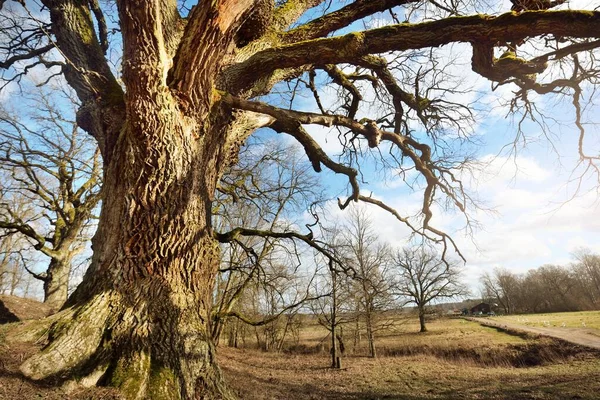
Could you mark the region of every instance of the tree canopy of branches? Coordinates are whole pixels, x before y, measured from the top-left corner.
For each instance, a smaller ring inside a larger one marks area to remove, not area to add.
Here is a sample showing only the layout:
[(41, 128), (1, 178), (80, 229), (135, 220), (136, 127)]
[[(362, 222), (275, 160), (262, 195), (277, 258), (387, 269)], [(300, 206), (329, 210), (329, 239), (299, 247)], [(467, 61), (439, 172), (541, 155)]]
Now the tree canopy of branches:
[(21, 256), (22, 244), (18, 237), (13, 234), (2, 233), (0, 236), (0, 294), (17, 295), (17, 290), (21, 287), (23, 297), (28, 297), (32, 277), (27, 273), (23, 266), (23, 259)]
[(435, 301), (462, 297), (468, 295), (468, 290), (460, 280), (460, 271), (455, 263), (448, 264), (432, 251), (421, 248), (406, 248), (395, 252), (393, 262), (399, 276), (394, 286), (395, 293), (407, 299), (409, 303), (413, 303), (417, 307), (420, 325), (420, 332), (426, 332), (426, 311), (428, 305)]
[[(219, 242), (250, 235), (274, 236), (312, 243), (310, 233), (258, 231), (241, 227), (217, 234), (211, 224), (216, 187), (228, 165), (236, 162), (241, 143), (259, 128), (268, 127), (300, 143), (315, 170), (329, 169), (348, 181), (348, 194), (338, 202), (342, 209), (359, 200), (383, 208), (404, 225), (447, 248), (455, 247), (449, 236), (432, 224), (433, 211), (438, 203), (466, 211), (472, 204), (457, 174), (466, 160), (457, 153), (476, 115), (449, 95), (464, 89), (440, 54), (446, 44), (467, 43), (472, 49), (471, 69), (497, 85), (511, 85), (515, 92), (512, 111), (532, 112), (530, 93), (571, 96), (580, 138), (580, 160), (593, 171), (597, 156), (586, 153), (581, 115), (584, 83), (597, 83), (596, 50), (599, 44), (600, 12), (589, 10), (534, 10), (520, 4), (519, 10), (490, 15), (483, 1), (358, 0), (335, 3), (318, 0), (216, 0), (212, 1), (136, 0), (105, 2), (82, 0), (42, 0), (38, 1), (2, 1), (0, 64), (5, 81), (16, 85), (28, 72), (48, 67), (49, 75), (61, 73), (79, 97), (78, 125), (96, 139), (104, 162), (103, 201), (90, 269), (49, 332), (49, 345), (22, 365), (21, 370), (32, 379), (60, 376), (85, 377), (86, 384), (99, 380), (121, 388), (126, 398), (231, 398), (215, 361), (209, 323), (214, 279), (220, 264)], [(362, 153), (379, 158), (383, 167), (416, 172), (423, 186), (420, 216), (410, 218), (360, 191)], [(313, 94), (317, 113), (282, 107), (275, 94), (286, 91), (282, 81)], [(310, 124), (336, 128), (346, 157), (334, 158), (304, 127)], [(347, 28), (378, 14), (383, 25), (348, 34)], [(321, 102), (324, 87), (341, 91), (336, 108)], [(512, 50), (502, 58), (495, 55), (508, 47)]]
[(69, 120), (68, 111), (56, 104), (58, 99), (43, 91), (36, 91), (31, 94), (35, 112), (15, 116), (15, 110), (0, 109), (0, 172), (6, 177), (5, 192), (0, 202), (0, 227), (9, 233), (17, 234), (28, 240), (32, 248), (50, 259), (47, 269), (43, 273), (29, 272), (44, 283), (44, 301), (56, 312), (67, 300), (69, 278), (73, 260), (76, 254), (83, 249), (86, 238), (86, 230), (92, 219), (92, 213), (100, 201), (101, 161), (92, 138), (79, 130), (75, 121)]
[(515, 275), (504, 269), (498, 267), (493, 274), (487, 273), (482, 276), (481, 280), (484, 292), (484, 297), (494, 300), (506, 315), (514, 312), (516, 298), (519, 290), (518, 279)]
[(342, 230), (340, 244), (342, 248), (338, 251), (342, 254), (343, 263), (353, 274), (353, 286), (350, 290), (354, 298), (356, 317), (364, 319), (370, 357), (377, 357), (375, 341), (376, 332), (381, 326), (381, 312), (389, 309), (393, 301), (390, 289), (391, 285), (390, 272), (390, 247), (380, 239), (370, 218), (365, 210), (354, 207), (350, 209), (347, 224)]
[[(215, 214), (217, 227), (222, 230), (243, 226), (258, 231), (291, 231), (298, 222), (297, 218), (312, 204), (319, 202), (321, 197), (321, 188), (309, 165), (304, 161), (297, 147), (285, 147), (271, 141), (252, 141), (243, 147), (241, 161), (224, 176), (218, 188), (220, 195), (217, 201), (220, 208)], [(224, 244), (222, 261), (216, 283), (212, 330), (214, 340), (218, 340), (226, 322), (233, 317), (249, 325), (262, 326), (276, 321), (277, 317), (298, 307), (309, 297), (308, 288), (310, 277), (299, 273), (300, 254), (307, 246), (288, 246), (284, 238), (249, 236)], [(262, 314), (252, 307), (261, 299), (275, 300)], [(293, 295), (285, 288), (297, 291)], [(237, 328), (238, 320), (231, 324)], [(304, 284), (304, 290), (296, 290)], [(234, 330), (229, 332), (236, 335)]]

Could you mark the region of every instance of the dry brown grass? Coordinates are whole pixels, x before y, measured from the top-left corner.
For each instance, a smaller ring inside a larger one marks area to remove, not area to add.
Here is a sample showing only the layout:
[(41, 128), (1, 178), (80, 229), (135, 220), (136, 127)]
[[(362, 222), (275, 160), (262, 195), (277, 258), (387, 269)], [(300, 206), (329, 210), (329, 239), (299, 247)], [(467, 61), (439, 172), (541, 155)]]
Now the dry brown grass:
[(314, 355), (288, 356), (251, 350), (222, 349), (220, 355), (222, 364), (231, 384), (241, 398), (249, 400), (284, 399), (461, 399), (597, 399), (600, 392), (600, 362), (596, 360), (583, 360), (532, 368), (480, 367), (460, 362), (445, 361), (432, 356), (382, 357), (374, 359), (360, 357), (345, 359), (345, 368), (341, 371), (324, 368), (328, 361), (327, 357)]
[[(378, 341), (381, 356), (376, 360), (361, 356), (362, 347), (344, 358), (342, 370), (329, 369), (329, 355), (326, 350), (314, 354), (280, 353), (266, 353), (259, 350), (220, 347), (219, 359), (230, 385), (243, 400), (289, 399), (294, 400), (315, 399), (350, 400), (401, 399), (406, 400), (429, 399), (598, 399), (600, 391), (600, 359), (597, 353), (553, 340), (511, 335), (467, 321), (458, 319), (435, 321), (430, 324), (430, 333), (416, 334), (416, 323), (399, 323)], [(1, 339), (5, 328), (0, 326), (0, 400), (44, 399), (49, 400), (115, 400), (121, 398), (115, 390), (100, 388), (87, 389), (67, 395), (61, 390), (59, 381), (33, 382), (23, 378), (18, 369), (19, 363), (38, 349), (32, 345), (19, 343), (9, 344)], [(308, 348), (324, 341), (325, 331), (312, 324), (301, 336), (301, 344)], [(517, 360), (531, 359), (531, 363), (518, 363)]]
[(0, 295), (0, 324), (4, 323), (43, 318), (50, 314), (51, 312), (50, 308), (43, 303), (32, 299), (27, 299), (15, 296), (5, 295)]
[[(553, 399), (598, 399), (600, 391), (600, 361), (598, 353), (549, 339), (511, 335), (464, 320), (447, 319), (430, 323), (430, 332), (421, 335), (415, 332), (416, 325), (399, 325), (378, 341), (381, 356), (376, 360), (357, 355), (344, 357), (342, 371), (328, 368), (329, 360), (327, 351), (316, 354), (265, 353), (258, 350), (220, 349), (221, 364), (231, 384), (242, 399), (253, 400), (280, 399)], [(314, 340), (320, 338), (313, 325), (308, 336)], [(355, 354), (361, 354), (362, 350), (358, 349)]]

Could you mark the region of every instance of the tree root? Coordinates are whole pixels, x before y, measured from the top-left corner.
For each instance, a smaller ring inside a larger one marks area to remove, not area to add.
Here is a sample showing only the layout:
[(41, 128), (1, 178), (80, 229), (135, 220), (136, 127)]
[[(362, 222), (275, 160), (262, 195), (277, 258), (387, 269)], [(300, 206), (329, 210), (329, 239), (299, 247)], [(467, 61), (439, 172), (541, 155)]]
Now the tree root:
[(30, 320), (9, 324), (5, 326), (5, 337), (2, 338), (8, 343), (42, 343), (46, 342), (50, 327), (60, 316), (58, 313), (39, 320)]
[(22, 364), (20, 368), (22, 373), (29, 378), (36, 380), (42, 379), (77, 369), (97, 351), (103, 336), (110, 309), (108, 305), (110, 295), (102, 294), (97, 296), (83, 307), (78, 309), (65, 310), (52, 325), (48, 333), (49, 344), (40, 353), (33, 356)]
[(199, 313), (181, 309), (165, 301), (132, 305), (115, 292), (105, 292), (94, 297), (86, 303), (61, 312), (48, 329), (48, 344), (39, 353), (22, 363), (21, 370), (25, 376), (35, 380), (54, 378), (64, 381), (63, 389), (70, 391), (83, 386), (105, 385), (119, 388), (126, 399), (235, 399), (226, 387), (221, 373), (215, 362), (215, 349), (210, 340), (204, 320)]

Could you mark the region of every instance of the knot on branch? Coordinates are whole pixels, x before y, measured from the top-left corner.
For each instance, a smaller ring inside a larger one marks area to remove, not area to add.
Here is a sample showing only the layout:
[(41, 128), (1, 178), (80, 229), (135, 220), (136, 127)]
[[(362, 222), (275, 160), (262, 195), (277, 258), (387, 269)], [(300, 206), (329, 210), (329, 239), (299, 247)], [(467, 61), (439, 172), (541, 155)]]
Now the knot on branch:
[(364, 134), (367, 140), (368, 145), (371, 149), (379, 146), (382, 136), (382, 132), (374, 121), (368, 121), (365, 125), (365, 130)]
[(243, 47), (255, 40), (259, 39), (261, 37), (267, 32), (272, 23), (274, 11), (274, 1), (270, 0), (258, 0), (250, 10), (242, 25), (237, 32), (235, 39), (235, 42), (238, 47)]
[(514, 50), (507, 51), (499, 58), (494, 57), (494, 46), (490, 43), (472, 43), (473, 51), (472, 63), (473, 71), (493, 81), (502, 82), (512, 78), (516, 78), (526, 82), (535, 82), (536, 75), (543, 72), (549, 64), (544, 60), (528, 61), (517, 56)]

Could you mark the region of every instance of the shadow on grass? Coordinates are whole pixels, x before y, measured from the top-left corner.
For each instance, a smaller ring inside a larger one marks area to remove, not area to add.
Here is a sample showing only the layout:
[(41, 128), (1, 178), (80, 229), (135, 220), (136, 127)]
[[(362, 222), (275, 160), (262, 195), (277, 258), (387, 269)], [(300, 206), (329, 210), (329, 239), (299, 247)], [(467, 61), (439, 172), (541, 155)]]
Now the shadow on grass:
[[(415, 400), (430, 399), (431, 395), (405, 395), (399, 396), (388, 393), (370, 390), (358, 392), (341, 388), (329, 388), (323, 386), (328, 386), (327, 382), (320, 386), (310, 383), (296, 383), (284, 382), (275, 378), (265, 378), (249, 372), (233, 371), (225, 367), (226, 376), (230, 377), (228, 380), (238, 397), (245, 400), (323, 400), (327, 399), (336, 400), (367, 400), (392, 399)], [(447, 397), (450, 399), (457, 397)]]
[(440, 400), (474, 399), (531, 400), (537, 399), (552, 400), (597, 400), (597, 387), (590, 387), (586, 389), (585, 383), (587, 378), (583, 376), (575, 380), (567, 379), (563, 382), (554, 382), (546, 384), (542, 384), (526, 380), (515, 383), (509, 383), (492, 386), (488, 385), (484, 382), (474, 383), (461, 389), (446, 389), (442, 387), (430, 388), (419, 392), (417, 388), (410, 393), (410, 388), (404, 387), (398, 387), (395, 394), (393, 388), (378, 390), (369, 389), (360, 391), (355, 388), (348, 390), (342, 387), (329, 387), (329, 383), (324, 381), (322, 385), (318, 385), (311, 383), (292, 383), (274, 378), (266, 378), (244, 371), (232, 371), (224, 368), (234, 390), (240, 399), (249, 400), (419, 400), (433, 399)]

